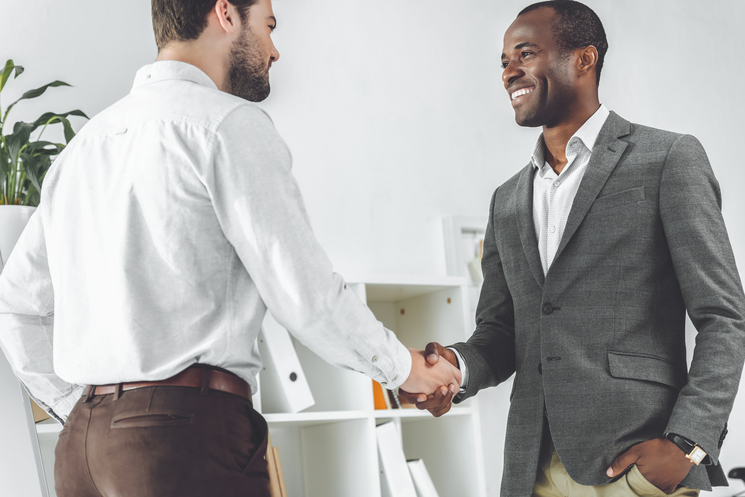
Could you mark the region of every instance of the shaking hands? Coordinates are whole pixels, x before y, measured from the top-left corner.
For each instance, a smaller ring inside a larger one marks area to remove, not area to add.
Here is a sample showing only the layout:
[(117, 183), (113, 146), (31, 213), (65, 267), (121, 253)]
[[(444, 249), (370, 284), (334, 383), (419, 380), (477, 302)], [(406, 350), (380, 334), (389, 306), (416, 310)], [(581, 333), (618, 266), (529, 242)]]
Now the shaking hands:
[[(441, 416), (449, 411), (454, 397), (458, 393), (461, 382), (461, 375), (455, 355), (451, 350), (445, 348), (437, 342), (430, 342), (423, 351), (414, 349), (409, 349), (412, 355), (412, 368), (410, 376), (401, 386), (399, 390), (400, 395), (406, 400), (422, 410), (426, 409), (435, 417)], [(439, 361), (440, 357), (445, 357), (446, 361)]]

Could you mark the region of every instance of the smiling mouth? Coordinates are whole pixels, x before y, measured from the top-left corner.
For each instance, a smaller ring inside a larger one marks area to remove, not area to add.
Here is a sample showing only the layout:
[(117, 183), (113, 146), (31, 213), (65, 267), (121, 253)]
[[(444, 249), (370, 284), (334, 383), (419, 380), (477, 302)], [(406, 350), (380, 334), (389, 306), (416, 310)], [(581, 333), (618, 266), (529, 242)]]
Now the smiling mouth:
[(514, 92), (510, 95), (511, 100), (513, 101), (519, 97), (526, 95), (530, 93), (535, 90), (535, 87), (530, 87), (528, 88), (522, 88)]

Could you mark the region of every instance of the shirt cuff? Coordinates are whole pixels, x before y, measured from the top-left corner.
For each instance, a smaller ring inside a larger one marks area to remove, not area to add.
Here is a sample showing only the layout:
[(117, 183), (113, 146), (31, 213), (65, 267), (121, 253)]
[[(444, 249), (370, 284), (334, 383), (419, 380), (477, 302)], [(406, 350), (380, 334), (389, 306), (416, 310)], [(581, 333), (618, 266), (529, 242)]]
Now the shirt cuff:
[(458, 361), (458, 366), (461, 372), (461, 383), (460, 387), (459, 394), (465, 394), (467, 388), (468, 372), (466, 364), (458, 350), (452, 347), (446, 347), (447, 349), (452, 351), (456, 357), (457, 363)]

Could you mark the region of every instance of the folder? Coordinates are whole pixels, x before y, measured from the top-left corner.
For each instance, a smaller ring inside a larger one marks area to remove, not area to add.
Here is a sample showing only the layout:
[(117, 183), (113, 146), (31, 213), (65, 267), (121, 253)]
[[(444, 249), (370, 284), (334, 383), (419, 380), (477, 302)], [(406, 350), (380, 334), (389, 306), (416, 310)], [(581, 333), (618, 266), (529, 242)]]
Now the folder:
[(381, 488), (384, 497), (417, 497), (416, 490), (404, 455), (401, 438), (394, 422), (387, 422), (376, 427), (381, 476)]
[(439, 495), (423, 460), (421, 459), (407, 460), (407, 462), (417, 493), (417, 497), (439, 497)]
[(263, 365), (261, 373), (262, 413), (296, 413), (316, 404), (289, 334), (267, 311), (258, 340)]
[(373, 387), (374, 409), (377, 410), (384, 410), (388, 408), (385, 399), (385, 393), (382, 386), (376, 380), (372, 380)]

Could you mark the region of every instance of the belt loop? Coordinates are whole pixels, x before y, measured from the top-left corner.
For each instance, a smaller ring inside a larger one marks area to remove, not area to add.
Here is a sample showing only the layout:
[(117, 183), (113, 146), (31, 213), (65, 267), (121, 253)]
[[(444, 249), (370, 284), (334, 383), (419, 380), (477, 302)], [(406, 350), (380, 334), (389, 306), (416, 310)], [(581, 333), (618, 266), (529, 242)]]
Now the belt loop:
[(202, 381), (201, 392), (200, 390), (201, 395), (208, 395), (210, 388), (210, 382), (212, 370), (210, 368), (204, 367), (203, 370), (203, 376)]
[(115, 401), (119, 399), (121, 395), (122, 389), (122, 383), (117, 383), (115, 386), (115, 391), (113, 395), (113, 400), (111, 401)]
[(94, 395), (95, 390), (95, 386), (91, 385), (86, 385), (83, 392), (84, 397), (85, 397), (83, 401), (85, 403), (89, 402)]

